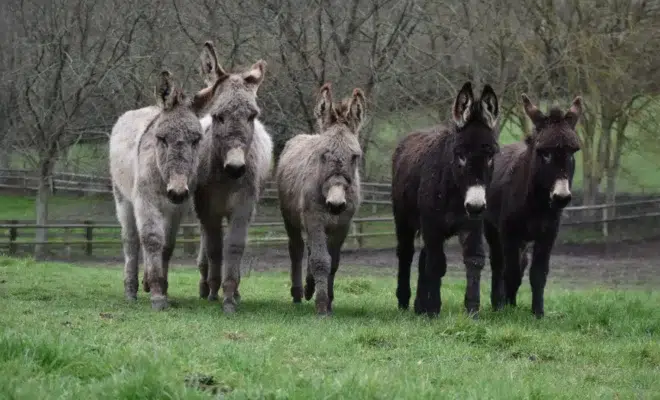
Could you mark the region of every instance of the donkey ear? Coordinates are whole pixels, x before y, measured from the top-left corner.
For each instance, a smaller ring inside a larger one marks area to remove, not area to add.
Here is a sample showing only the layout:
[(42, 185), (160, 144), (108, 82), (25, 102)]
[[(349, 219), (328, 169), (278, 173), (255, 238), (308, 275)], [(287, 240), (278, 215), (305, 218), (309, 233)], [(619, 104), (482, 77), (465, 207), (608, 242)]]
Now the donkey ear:
[(172, 75), (168, 70), (162, 70), (160, 78), (160, 82), (156, 89), (159, 104), (163, 110), (170, 110), (176, 106), (183, 99), (183, 95), (180, 92), (174, 85)]
[(194, 95), (192, 99), (191, 106), (196, 115), (200, 117), (205, 115), (207, 106), (210, 104), (213, 99), (214, 92), (213, 87), (208, 87), (201, 90)]
[(480, 98), (482, 113), (483, 116), (492, 130), (497, 126), (497, 121), (499, 114), (499, 106), (497, 97), (493, 89), (490, 85), (486, 84), (483, 89)]
[(254, 90), (256, 91), (262, 82), (264, 78), (267, 64), (265, 60), (260, 60), (253, 64), (249, 71), (246, 71), (243, 75), (244, 80), (246, 84), (250, 85), (254, 85)]
[(348, 106), (346, 113), (346, 119), (349, 123), (353, 131), (357, 136), (362, 126), (363, 122), (365, 118), (366, 100), (364, 92), (359, 88), (354, 88), (352, 96), (349, 101)]
[(335, 115), (335, 111), (333, 103), (331, 87), (331, 83), (327, 82), (321, 87), (316, 106), (315, 105), (314, 114), (316, 119), (320, 130), (323, 131), (325, 126), (331, 123), (334, 119)]
[(205, 41), (202, 52), (200, 56), (200, 73), (207, 86), (212, 86), (217, 81), (228, 75), (226, 73), (219, 64), (214, 46), (211, 41)]
[(454, 121), (459, 128), (463, 127), (469, 118), (470, 116), (471, 105), (472, 105), (474, 101), (474, 97), (472, 89), (472, 85), (470, 81), (466, 81), (460, 90), (455, 100), (452, 111), (452, 116)]
[(577, 96), (573, 101), (570, 107), (565, 116), (566, 119), (574, 129), (578, 121), (582, 114), (583, 110), (583, 101), (581, 96)]
[(522, 101), (525, 112), (532, 122), (536, 125), (542, 121), (544, 117), (543, 113), (534, 105), (526, 94), (522, 92), (521, 97)]

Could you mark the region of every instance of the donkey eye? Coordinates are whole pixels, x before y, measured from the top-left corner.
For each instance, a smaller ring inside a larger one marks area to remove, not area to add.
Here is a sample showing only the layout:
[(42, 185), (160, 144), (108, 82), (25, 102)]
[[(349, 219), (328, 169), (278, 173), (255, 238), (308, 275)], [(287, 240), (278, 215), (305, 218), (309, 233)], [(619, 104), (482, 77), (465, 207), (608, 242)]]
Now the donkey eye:
[(165, 137), (161, 136), (156, 136), (156, 138), (159, 144), (164, 145), (166, 146), (167, 144)]
[(542, 153), (542, 158), (545, 163), (549, 163), (551, 161), (551, 157), (552, 158), (550, 153), (544, 153), (543, 155)]
[(257, 117), (257, 113), (255, 112), (254, 112), (253, 113), (249, 115), (248, 119), (250, 122), (255, 121), (253, 120)]
[(225, 122), (224, 116), (218, 114), (213, 116), (214, 119), (217, 123), (222, 124)]

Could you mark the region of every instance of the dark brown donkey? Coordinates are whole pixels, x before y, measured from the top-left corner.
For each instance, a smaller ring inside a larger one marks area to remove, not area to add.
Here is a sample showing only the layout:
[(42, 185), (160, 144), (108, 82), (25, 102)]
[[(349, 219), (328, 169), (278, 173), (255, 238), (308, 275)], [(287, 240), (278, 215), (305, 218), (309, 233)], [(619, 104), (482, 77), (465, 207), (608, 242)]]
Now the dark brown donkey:
[(571, 201), (571, 188), (575, 166), (574, 154), (580, 150), (580, 141), (575, 131), (575, 127), (582, 113), (582, 97), (576, 97), (567, 112), (553, 107), (546, 117), (523, 93), (522, 98), (524, 110), (533, 123), (533, 132), (524, 141), (503, 146), (501, 153), (495, 156), (493, 178), (487, 199), (489, 205), (485, 223), (485, 236), (490, 249), (492, 276), (491, 301), (494, 309), (501, 309), (505, 304), (516, 305), (516, 297), (527, 262), (527, 246), (533, 244), (530, 272), (530, 281), (532, 292), (532, 311), (539, 319), (544, 313), (544, 290), (549, 269), (549, 259), (558, 231), (562, 211)]
[(465, 296), (465, 306), (468, 313), (478, 312), (480, 300), (479, 295), (481, 271), (485, 263), (482, 213), (486, 206), (486, 189), (490, 181), (493, 157), (500, 150), (497, 141), (499, 134), (497, 119), (499, 110), (497, 97), (490, 85), (485, 85), (479, 99), (474, 98), (471, 82), (466, 82), (457, 95), (452, 110), (452, 119), (448, 124), (409, 134), (398, 145), (393, 155), (392, 176), (392, 199), (397, 241), (397, 254), (399, 265), (397, 295), (400, 309), (408, 309), (411, 292), (410, 285), (410, 272), (414, 251), (414, 239), (417, 232), (421, 232), (424, 243), (419, 259), (419, 275), (414, 309), (417, 314), (427, 312), (430, 317), (440, 313), (441, 302), (440, 293), (441, 280), (447, 268), (443, 242), (458, 233), (462, 245), (468, 283)]

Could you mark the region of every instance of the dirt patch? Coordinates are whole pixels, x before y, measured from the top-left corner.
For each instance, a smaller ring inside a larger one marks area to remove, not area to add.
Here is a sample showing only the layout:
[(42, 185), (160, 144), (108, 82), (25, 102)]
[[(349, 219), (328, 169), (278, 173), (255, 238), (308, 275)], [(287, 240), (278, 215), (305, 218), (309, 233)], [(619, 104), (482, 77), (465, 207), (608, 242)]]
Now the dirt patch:
[[(660, 240), (656, 239), (650, 241), (630, 243), (623, 242), (607, 244), (594, 243), (588, 244), (558, 244), (553, 251), (549, 280), (559, 282), (563, 285), (603, 285), (615, 287), (627, 287), (631, 286), (660, 287)], [(397, 260), (394, 249), (362, 250), (353, 250), (347, 249), (342, 252), (341, 265), (350, 267), (339, 267), (344, 274), (379, 274), (396, 277)], [(243, 274), (254, 272), (273, 270), (287, 270), (289, 266), (289, 256), (286, 246), (278, 247), (249, 247), (246, 251), (243, 264)], [(457, 246), (448, 245), (446, 250), (449, 266), (447, 275), (452, 276), (463, 276), (461, 251)], [(101, 259), (95, 258), (73, 260), (73, 263), (104, 265), (116, 267), (124, 262), (120, 253), (114, 257)], [(195, 268), (195, 261), (191, 258), (178, 258), (173, 261), (173, 268)], [(490, 280), (490, 270), (488, 266), (484, 270), (484, 283)], [(416, 271), (417, 253), (412, 265)], [(67, 262), (71, 260), (60, 260)]]

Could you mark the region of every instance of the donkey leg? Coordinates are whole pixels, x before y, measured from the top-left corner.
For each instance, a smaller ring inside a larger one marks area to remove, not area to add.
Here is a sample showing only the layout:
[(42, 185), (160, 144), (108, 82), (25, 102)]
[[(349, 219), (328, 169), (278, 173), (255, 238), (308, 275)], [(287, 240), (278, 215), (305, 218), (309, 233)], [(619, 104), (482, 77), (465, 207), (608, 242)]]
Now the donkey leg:
[(303, 295), (302, 270), (302, 261), (304, 253), (304, 243), (301, 230), (293, 225), (285, 219), (284, 223), (288, 238), (288, 247), (291, 264), (291, 294), (294, 303), (300, 303)]
[(223, 269), (223, 277), (222, 281), (223, 293), (223, 310), (227, 313), (235, 313), (240, 297), (238, 290), (240, 282), (240, 271), (241, 261), (244, 253), (247, 240), (248, 229), (254, 212), (254, 201), (251, 197), (242, 201), (239, 206), (234, 209), (230, 218), (228, 235), (226, 249), (226, 268)]
[(447, 236), (443, 228), (442, 222), (432, 218), (421, 218), (421, 232), (423, 237), (426, 256), (424, 264), (424, 284), (422, 288), (426, 291), (426, 297), (424, 292), (419, 292), (421, 307), (424, 308), (429, 317), (435, 317), (440, 313), (441, 307), (441, 296), (440, 292), (442, 283), (442, 278), (446, 273), (447, 266), (444, 248), (444, 243)]
[(399, 309), (408, 310), (411, 295), (410, 278), (411, 266), (414, 254), (414, 240), (415, 230), (409, 227), (405, 221), (398, 221), (395, 219), (397, 245), (396, 252), (398, 260), (398, 270), (396, 296), (398, 300), (398, 305)]
[(330, 274), (328, 280), (328, 305), (327, 309), (328, 313), (332, 314), (332, 305), (334, 298), (334, 286), (335, 276), (339, 266), (341, 249), (342, 246), (348, 233), (348, 226), (347, 229), (332, 233), (334, 234), (329, 239), (327, 245), (331, 261)]
[(116, 212), (121, 225), (121, 235), (125, 260), (124, 271), (124, 284), (125, 296), (127, 300), (136, 300), (138, 288), (138, 265), (140, 246), (139, 241), (139, 237), (132, 204), (120, 194), (116, 188), (114, 189)]
[(543, 240), (538, 241), (534, 244), (529, 276), (530, 283), (532, 291), (532, 311), (537, 318), (542, 318), (544, 315), (544, 291), (546, 284), (549, 271), (549, 264), (551, 252), (554, 242), (554, 236)]
[(165, 244), (163, 249), (162, 260), (164, 279), (164, 294), (167, 295), (169, 283), (168, 278), (170, 261), (174, 251), (176, 243), (176, 239), (182, 215), (182, 212), (175, 212), (171, 217), (171, 218), (165, 225)]
[(476, 317), (480, 308), (480, 283), (481, 275), (485, 262), (485, 252), (483, 240), (483, 222), (479, 220), (469, 220), (465, 228), (459, 234), (459, 239), (463, 252), (463, 260), (466, 272), (466, 290), (464, 300), (464, 306), (467, 313), (472, 316)]
[(166, 280), (163, 268), (163, 253), (166, 239), (165, 236), (164, 217), (156, 207), (143, 199), (139, 199), (135, 204), (136, 212), (136, 220), (144, 256), (145, 270), (145, 279), (148, 283), (150, 288), (152, 308), (156, 310), (161, 310), (168, 307), (168, 303), (166, 293)]
[(311, 300), (315, 292), (315, 283), (314, 278), (312, 274), (312, 269), (310, 265), (311, 255), (311, 249), (309, 246), (309, 241), (308, 239), (307, 250), (307, 271), (304, 289), (304, 296), (306, 300)]
[(329, 300), (328, 291), (328, 283), (331, 270), (331, 258), (327, 246), (327, 238), (324, 226), (314, 221), (304, 221), (307, 228), (308, 246), (310, 254), (308, 264), (309, 272), (311, 272), (316, 289), (316, 300), (315, 298), (316, 311), (318, 315), (326, 315), (328, 311)]
[[(209, 289), (208, 296), (208, 301), (213, 301), (218, 300), (218, 294), (222, 281), (222, 265), (224, 256), (223, 239), (224, 234), (222, 226), (222, 219), (219, 218), (202, 224), (203, 238), (204, 242), (203, 246), (204, 254), (201, 249), (198, 258), (208, 262), (206, 281)], [(203, 268), (200, 265), (200, 274)], [(200, 283), (200, 295), (202, 287)]]
[(204, 230), (200, 228), (200, 245), (199, 250), (196, 261), (197, 266), (200, 273), (199, 290), (199, 294), (200, 298), (204, 299), (209, 297), (210, 292), (209, 285), (207, 281), (208, 274), (209, 268), (209, 263), (208, 258), (206, 252), (205, 240), (204, 235)]
[(502, 243), (504, 263), (505, 299), (505, 303), (514, 307), (516, 306), (516, 299), (518, 290), (522, 280), (520, 264), (520, 252), (522, 245), (520, 241), (506, 235), (502, 235)]
[(484, 235), (488, 244), (491, 269), (491, 303), (493, 310), (497, 311), (502, 309), (504, 305), (505, 294), (504, 287), (503, 264), (503, 258), (502, 249), (497, 228), (485, 220), (484, 225)]
[(426, 251), (425, 247), (422, 247), (418, 259), (418, 276), (416, 294), (414, 304), (414, 312), (418, 315), (422, 314), (426, 312), (426, 300), (428, 297), (428, 292), (425, 286), (424, 287), (426, 278), (425, 273)]

